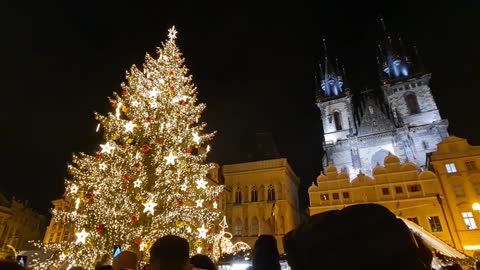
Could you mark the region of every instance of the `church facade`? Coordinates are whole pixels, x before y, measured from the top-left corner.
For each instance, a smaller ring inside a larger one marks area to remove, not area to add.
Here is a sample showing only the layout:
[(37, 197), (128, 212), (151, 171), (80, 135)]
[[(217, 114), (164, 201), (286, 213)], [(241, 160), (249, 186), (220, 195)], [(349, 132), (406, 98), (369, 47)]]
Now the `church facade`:
[(410, 54), (401, 39), (394, 40), (384, 28), (385, 40), (383, 46), (379, 44), (377, 61), (381, 83), (379, 89), (369, 89), (353, 94), (346, 79), (345, 69), (335, 62), (330, 61), (325, 47), (324, 51), (325, 55), (324, 61), (320, 65), (320, 73), (317, 81), (317, 105), (321, 112), (324, 132), (323, 142), (325, 153), (323, 161), (324, 168), (331, 164), (350, 175), (352, 179), (360, 173), (371, 175), (374, 167), (384, 165), (383, 161), (387, 155), (392, 154), (399, 157), (402, 162), (410, 162), (421, 168), (425, 168), (427, 154), (435, 151), (438, 143), (448, 136), (448, 121), (441, 117), (429, 85), (431, 74), (426, 72), (423, 68), (416, 52)]

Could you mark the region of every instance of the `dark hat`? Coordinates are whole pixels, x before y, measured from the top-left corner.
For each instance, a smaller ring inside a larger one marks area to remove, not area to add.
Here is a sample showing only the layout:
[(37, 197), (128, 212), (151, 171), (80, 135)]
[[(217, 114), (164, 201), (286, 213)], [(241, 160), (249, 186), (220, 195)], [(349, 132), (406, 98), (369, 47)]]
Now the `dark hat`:
[(187, 240), (181, 237), (172, 235), (168, 235), (158, 239), (152, 246), (150, 249), (150, 263), (159, 262), (163, 264), (181, 264), (187, 262), (189, 259), (189, 244)]

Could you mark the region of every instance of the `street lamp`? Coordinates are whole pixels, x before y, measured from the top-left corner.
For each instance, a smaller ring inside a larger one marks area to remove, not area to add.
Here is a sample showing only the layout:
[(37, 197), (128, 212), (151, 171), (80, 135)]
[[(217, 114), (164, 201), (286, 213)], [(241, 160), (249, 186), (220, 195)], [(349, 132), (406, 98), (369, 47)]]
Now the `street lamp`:
[(480, 211), (480, 203), (473, 203), (472, 205), (472, 209), (476, 211)]

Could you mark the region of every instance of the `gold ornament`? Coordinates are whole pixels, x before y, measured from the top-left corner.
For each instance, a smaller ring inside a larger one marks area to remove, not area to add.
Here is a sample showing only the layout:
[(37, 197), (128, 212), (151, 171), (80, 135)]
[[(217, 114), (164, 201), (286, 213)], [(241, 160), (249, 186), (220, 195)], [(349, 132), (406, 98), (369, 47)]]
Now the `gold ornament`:
[(125, 106), (123, 106), (121, 110), (122, 110), (122, 112), (126, 113), (128, 110), (129, 109)]
[(179, 221), (175, 222), (178, 224), (176, 224), (178, 228), (179, 227), (180, 228), (185, 226), (185, 221)]
[(112, 138), (112, 140), (117, 140), (118, 138), (118, 136), (117, 135), (113, 135)]
[(127, 141), (128, 144), (130, 144), (134, 141), (133, 140), (132, 138), (128, 138)]
[(137, 201), (141, 201), (142, 200), (142, 196), (140, 194), (136, 194), (135, 198)]

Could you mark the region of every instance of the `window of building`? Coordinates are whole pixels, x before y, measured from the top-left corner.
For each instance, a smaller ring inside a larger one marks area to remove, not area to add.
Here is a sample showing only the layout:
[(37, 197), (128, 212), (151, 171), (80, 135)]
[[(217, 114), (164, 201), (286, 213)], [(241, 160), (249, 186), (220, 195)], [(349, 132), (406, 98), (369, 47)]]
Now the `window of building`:
[(464, 188), (462, 183), (452, 183), (452, 188), (457, 198), (458, 197), (464, 197), (466, 196)]
[(251, 202), (257, 202), (258, 200), (258, 194), (255, 186), (254, 185), (251, 191)]
[(477, 229), (477, 227), (474, 219), (473, 214), (472, 212), (462, 212), (462, 217), (468, 230), (472, 230)]
[(268, 201), (274, 201), (275, 199), (275, 190), (273, 185), (269, 185), (268, 190)]
[(420, 113), (420, 109), (418, 103), (416, 95), (414, 93), (410, 93), (406, 95), (405, 96), (405, 100), (410, 113), (411, 114), (415, 114)]
[(237, 221), (237, 222), (234, 228), (234, 235), (237, 236), (241, 236), (242, 234), (242, 225), (240, 221)]
[(326, 201), (329, 200), (329, 194), (321, 194), (320, 196), (322, 201)]
[(448, 173), (453, 173), (457, 172), (457, 171), (456, 167), (454, 163), (447, 163), (449, 164), (445, 164), (446, 169)]
[(332, 199), (335, 200), (339, 200), (339, 193), (332, 193)]
[(408, 220), (417, 224), (418, 225), (419, 225), (418, 218), (416, 217), (411, 217), (406, 219), (408, 219)]
[(480, 196), (480, 178), (475, 178), (477, 179), (471, 179), (471, 182), (475, 191), (478, 196)]
[(238, 187), (235, 191), (235, 203), (240, 203), (242, 202), (242, 198), (241, 189)]
[(410, 89), (410, 86), (407, 84), (406, 83), (405, 88), (406, 90)]
[(382, 188), (382, 194), (385, 195), (389, 195), (390, 193), (390, 192), (389, 188)]
[(439, 217), (437, 216), (429, 216), (428, 219), (431, 229), (432, 232), (441, 232), (443, 231), (442, 228)]
[(476, 166), (475, 161), (471, 160), (473, 161), (469, 161), (465, 162), (465, 163), (467, 170), (472, 171), (477, 169)]
[(403, 193), (403, 188), (401, 186), (397, 186), (395, 187), (395, 191), (398, 195), (399, 194)]
[(341, 117), (340, 112), (336, 111), (333, 114), (334, 117), (335, 127), (337, 131), (342, 129)]
[(422, 81), (418, 81), (420, 82), (417, 82), (417, 86), (419, 86), (423, 85)]
[(412, 83), (410, 84), (411, 88), (415, 88), (416, 86), (416, 84), (414, 83)]
[(423, 189), (421, 189), (421, 185), (419, 184), (415, 184), (413, 185), (408, 185), (408, 191), (411, 192), (419, 192)]
[(343, 192), (343, 194), (342, 194), (344, 199), (349, 199), (350, 197), (350, 196), (349, 192)]

